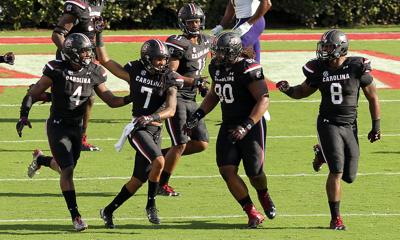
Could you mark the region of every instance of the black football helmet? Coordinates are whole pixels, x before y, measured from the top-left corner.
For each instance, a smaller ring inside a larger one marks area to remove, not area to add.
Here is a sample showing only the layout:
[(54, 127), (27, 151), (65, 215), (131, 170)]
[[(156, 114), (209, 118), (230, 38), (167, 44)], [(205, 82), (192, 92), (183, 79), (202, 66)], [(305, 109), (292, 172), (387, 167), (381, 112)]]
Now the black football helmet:
[[(68, 35), (63, 44), (63, 49), (62, 51), (64, 55), (70, 61), (81, 66), (88, 66), (92, 60), (94, 56), (93, 51), (93, 47), (91, 42), (87, 36), (81, 33), (73, 33), (69, 35)], [(84, 52), (88, 52), (90, 54), (89, 55), (81, 57), (80, 54)]]
[(349, 43), (347, 37), (344, 33), (336, 29), (334, 29), (326, 32), (322, 35), (321, 40), (317, 43), (317, 47), (316, 54), (318, 59), (323, 60), (331, 60), (339, 58), (340, 56), (344, 56), (348, 53)]
[(216, 64), (219, 65), (225, 65), (227, 66), (232, 64), (235, 63), (238, 58), (242, 52), (243, 49), (241, 39), (239, 35), (233, 32), (225, 32), (221, 34), (214, 40), (214, 41), (212, 45), (212, 50), (213, 58)]
[[(178, 13), (178, 24), (180, 28), (185, 34), (192, 35), (196, 35), (200, 34), (200, 30), (203, 30), (205, 27), (205, 15), (203, 11), (200, 7), (195, 4), (191, 3), (185, 5), (181, 8), (180, 9)], [(200, 19), (200, 24), (199, 28), (192, 28), (187, 25), (187, 21), (193, 20), (197, 20), (195, 19)]]
[[(168, 68), (168, 62), (170, 55), (168, 49), (168, 48), (165, 43), (159, 40), (155, 39), (152, 39), (147, 41), (142, 45), (141, 52), (141, 61), (146, 69), (147, 70), (152, 74), (157, 74), (165, 73)], [(158, 67), (153, 65), (152, 60), (158, 57), (164, 58), (167, 60), (165, 65)]]

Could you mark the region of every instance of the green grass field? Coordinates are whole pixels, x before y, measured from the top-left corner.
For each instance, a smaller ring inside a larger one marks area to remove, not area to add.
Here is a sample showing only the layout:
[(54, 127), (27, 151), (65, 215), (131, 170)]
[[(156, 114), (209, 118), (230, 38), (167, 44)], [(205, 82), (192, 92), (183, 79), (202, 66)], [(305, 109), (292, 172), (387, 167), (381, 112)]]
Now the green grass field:
[[(191, 156), (183, 157), (170, 183), (182, 194), (176, 198), (158, 197), (157, 202), (162, 224), (154, 227), (147, 220), (144, 210), (146, 201), (147, 185), (115, 212), (114, 222), (118, 227), (113, 230), (105, 229), (97, 211), (112, 200), (132, 173), (134, 150), (127, 144), (119, 154), (113, 148), (125, 124), (130, 121), (130, 106), (112, 110), (97, 100), (88, 131), (89, 141), (103, 148), (101, 152), (83, 152), (75, 173), (75, 183), (80, 211), (89, 224), (89, 229), (81, 233), (74, 232), (59, 186), (57, 174), (45, 168), (32, 181), (26, 177), (26, 169), (31, 160), (32, 149), (39, 148), (50, 155), (43, 124), (49, 113), (49, 105), (34, 105), (30, 115), (33, 129), (24, 128), (23, 138), (18, 137), (15, 130), (15, 124), (19, 115), (19, 104), (27, 89), (21, 88), (7, 88), (0, 95), (0, 150), (1, 154), (0, 185), (0, 239), (183, 239), (187, 240), (202, 239), (374, 239), (398, 239), (400, 220), (400, 152), (399, 148), (400, 128), (397, 121), (400, 104), (399, 90), (379, 90), (382, 110), (382, 140), (373, 144), (369, 143), (366, 136), (371, 126), (367, 101), (361, 95), (359, 107), (359, 136), (361, 152), (358, 179), (352, 185), (344, 184), (341, 210), (348, 230), (343, 232), (328, 230), (330, 217), (325, 193), (326, 165), (319, 174), (313, 172), (311, 162), (313, 157), (312, 146), (317, 142), (315, 126), (315, 121), (318, 111), (318, 92), (304, 101), (291, 101), (285, 96), (276, 91), (271, 92), (270, 112), (273, 120), (268, 122), (267, 151), (265, 170), (269, 176), (269, 188), (279, 213), (274, 220), (266, 220), (258, 230), (245, 229), (247, 219), (239, 205), (230, 194), (218, 172), (215, 161), (215, 144), (221, 112), (218, 107), (206, 119), (210, 135), (210, 146), (207, 151)], [(400, 56), (400, 41), (356, 41), (350, 46), (354, 49), (368, 49)], [(107, 44), (109, 54), (122, 63), (138, 57), (139, 44)], [(315, 49), (315, 42), (272, 42), (263, 44), (263, 50)], [(21, 45), (7, 46), (1, 45), (0, 52), (10, 49), (18, 53), (51, 53), (55, 48), (50, 45), (25, 46)], [(251, 196), (256, 205), (261, 210), (255, 193), (251, 188)], [(170, 145), (168, 135), (164, 133), (164, 146)]]

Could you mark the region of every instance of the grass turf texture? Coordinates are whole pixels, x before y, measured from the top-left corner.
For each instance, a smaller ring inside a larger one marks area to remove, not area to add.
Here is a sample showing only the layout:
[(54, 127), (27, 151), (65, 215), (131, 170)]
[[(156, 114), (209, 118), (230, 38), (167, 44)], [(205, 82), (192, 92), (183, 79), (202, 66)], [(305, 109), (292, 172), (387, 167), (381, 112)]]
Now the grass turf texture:
[[(312, 146), (316, 141), (315, 119), (318, 111), (318, 102), (279, 102), (290, 99), (278, 92), (271, 92), (270, 110), (273, 120), (268, 123), (266, 171), (269, 176), (269, 188), (278, 210), (278, 217), (272, 221), (268, 220), (257, 230), (245, 229), (247, 218), (228, 191), (218, 172), (215, 162), (215, 143), (220, 117), (219, 106), (205, 119), (211, 136), (209, 149), (205, 152), (182, 158), (170, 183), (183, 195), (177, 198), (158, 197), (157, 203), (163, 225), (153, 226), (149, 224), (144, 213), (147, 184), (115, 213), (116, 230), (107, 230), (98, 216), (98, 210), (108, 204), (119, 191), (132, 173), (134, 150), (127, 144), (121, 153), (115, 153), (113, 146), (123, 127), (130, 120), (130, 107), (111, 109), (104, 105), (95, 106), (88, 132), (90, 142), (100, 146), (104, 151), (88, 153), (83, 152), (75, 173), (78, 202), (82, 214), (89, 224), (89, 230), (75, 236), (59, 186), (56, 173), (44, 168), (32, 181), (26, 179), (26, 168), (31, 160), (31, 153), (34, 148), (41, 148), (46, 154), (50, 154), (44, 130), (44, 122), (49, 112), (49, 105), (35, 105), (31, 111), (32, 129), (26, 128), (21, 139), (16, 135), (15, 126), (19, 113), (19, 106), (3, 106), (7, 104), (19, 104), (26, 90), (22, 88), (7, 88), (0, 96), (0, 147), (2, 167), (0, 171), (0, 239), (74, 239), (78, 237), (88, 239), (274, 239), (396, 239), (399, 233), (400, 215), (400, 173), (398, 146), (400, 131), (397, 121), (400, 102), (391, 100), (399, 100), (398, 90), (378, 90), (381, 101), (383, 139), (371, 145), (365, 137), (371, 126), (367, 103), (361, 93), (359, 111), (359, 127), (361, 154), (358, 179), (351, 185), (344, 184), (341, 210), (348, 230), (344, 232), (326, 230), (330, 219), (325, 192), (326, 164), (320, 174), (313, 173), (311, 163), (313, 157)], [(384, 52), (399, 56), (399, 41), (359, 41), (351, 43), (351, 49), (366, 49)], [(107, 44), (110, 55), (121, 63), (137, 58), (140, 44)], [(263, 50), (315, 49), (315, 42), (300, 42), (286, 43), (268, 42), (263, 44)], [(0, 46), (0, 53), (6, 48), (27, 53), (43, 52), (41, 48), (19, 49), (24, 46)], [(251, 189), (251, 197), (261, 211), (255, 192)], [(317, 92), (307, 100), (320, 99)], [(163, 146), (169, 146), (169, 139), (164, 139)], [(52, 52), (53, 48), (49, 45), (46, 52)], [(192, 176), (203, 176), (198, 178), (188, 178)], [(100, 177), (112, 177), (107, 180)], [(164, 132), (163, 137), (169, 136)]]

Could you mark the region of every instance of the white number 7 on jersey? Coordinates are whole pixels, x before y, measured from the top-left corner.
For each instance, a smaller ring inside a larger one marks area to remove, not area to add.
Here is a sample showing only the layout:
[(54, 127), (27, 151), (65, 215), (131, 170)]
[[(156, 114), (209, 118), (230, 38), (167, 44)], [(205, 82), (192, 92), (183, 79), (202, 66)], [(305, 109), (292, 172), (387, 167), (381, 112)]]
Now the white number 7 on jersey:
[(146, 92), (147, 94), (144, 106), (142, 107), (145, 109), (147, 109), (151, 98), (152, 92), (152, 88), (142, 86), (141, 89), (141, 93), (142, 93)]

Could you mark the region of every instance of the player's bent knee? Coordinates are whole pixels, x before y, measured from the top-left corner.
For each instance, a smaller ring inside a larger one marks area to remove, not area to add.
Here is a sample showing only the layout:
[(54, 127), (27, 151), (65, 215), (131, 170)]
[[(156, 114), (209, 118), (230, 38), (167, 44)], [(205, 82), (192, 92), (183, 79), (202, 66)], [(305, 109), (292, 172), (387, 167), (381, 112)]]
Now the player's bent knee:
[(159, 171), (161, 172), (164, 167), (164, 165), (165, 161), (163, 156), (158, 156), (160, 157), (156, 157), (152, 162), (152, 170), (155, 171)]
[(356, 174), (348, 174), (350, 175), (345, 174), (342, 176), (342, 180), (347, 183), (349, 184), (353, 183), (356, 179)]

